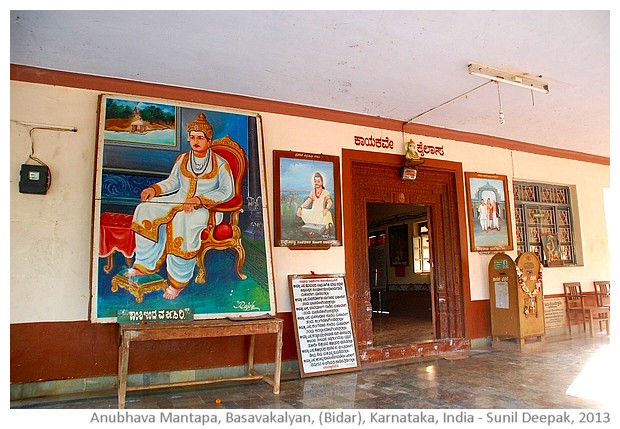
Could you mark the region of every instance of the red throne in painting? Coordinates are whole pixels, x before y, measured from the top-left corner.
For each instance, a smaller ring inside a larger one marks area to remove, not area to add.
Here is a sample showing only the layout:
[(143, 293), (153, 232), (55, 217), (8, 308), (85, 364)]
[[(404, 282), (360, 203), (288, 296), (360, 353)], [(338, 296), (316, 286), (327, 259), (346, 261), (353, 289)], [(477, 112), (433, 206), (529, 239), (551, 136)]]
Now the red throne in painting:
[[(201, 235), (201, 246), (197, 258), (198, 272), (195, 279), (196, 283), (204, 283), (206, 279), (206, 272), (204, 260), (206, 253), (212, 249), (220, 250), (233, 249), (236, 253), (235, 271), (238, 276), (242, 280), (248, 277), (241, 272), (246, 258), (245, 250), (241, 242), (241, 230), (238, 224), (240, 215), (243, 211), (243, 183), (247, 168), (247, 161), (243, 149), (227, 135), (225, 137), (214, 141), (211, 148), (213, 152), (227, 160), (233, 174), (235, 190), (233, 197), (229, 200), (211, 208), (207, 224)], [(224, 219), (217, 224), (216, 213), (224, 213)]]

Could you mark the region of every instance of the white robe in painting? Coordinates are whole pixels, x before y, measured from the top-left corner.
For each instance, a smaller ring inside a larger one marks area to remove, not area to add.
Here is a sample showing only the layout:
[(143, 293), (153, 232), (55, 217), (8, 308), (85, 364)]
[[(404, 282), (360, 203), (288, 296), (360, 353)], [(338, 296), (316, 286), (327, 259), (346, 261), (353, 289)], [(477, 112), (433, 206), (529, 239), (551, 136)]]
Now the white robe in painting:
[(328, 227), (333, 224), (333, 220), (331, 212), (328, 210), (326, 214), (324, 210), (327, 204), (327, 201), (331, 199), (330, 193), (325, 189), (321, 189), (321, 193), (317, 196), (314, 189), (311, 191), (308, 198), (312, 201), (312, 206), (309, 208), (302, 208), (301, 215), (302, 219), (305, 224), (311, 223), (321, 225)]
[[(193, 275), (195, 264), (195, 258), (201, 245), (200, 234), (205, 227), (209, 216), (209, 211), (205, 206), (208, 200), (225, 202), (234, 196), (234, 180), (230, 167), (225, 159), (209, 151), (207, 155), (208, 159), (200, 173), (195, 166), (190, 152), (180, 155), (175, 162), (169, 177), (153, 186), (157, 195), (150, 200), (140, 203), (135, 210), (131, 229), (136, 232), (136, 246), (134, 266), (145, 272), (153, 273), (158, 271), (165, 257), (169, 279), (172, 284), (182, 285), (188, 283)], [(201, 199), (202, 205), (191, 212), (183, 212), (183, 202), (196, 195)]]

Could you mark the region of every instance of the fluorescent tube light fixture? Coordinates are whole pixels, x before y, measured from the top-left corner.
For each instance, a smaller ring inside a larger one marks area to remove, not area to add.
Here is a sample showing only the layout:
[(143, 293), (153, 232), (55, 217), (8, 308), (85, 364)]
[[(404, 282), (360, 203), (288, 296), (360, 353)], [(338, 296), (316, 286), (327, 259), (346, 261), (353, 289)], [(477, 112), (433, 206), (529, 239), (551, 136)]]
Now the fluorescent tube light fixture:
[(469, 74), (492, 80), (498, 82), (505, 83), (545, 93), (549, 93), (549, 88), (547, 82), (543, 81), (541, 76), (532, 75), (527, 73), (516, 73), (491, 67), (473, 63), (468, 65)]

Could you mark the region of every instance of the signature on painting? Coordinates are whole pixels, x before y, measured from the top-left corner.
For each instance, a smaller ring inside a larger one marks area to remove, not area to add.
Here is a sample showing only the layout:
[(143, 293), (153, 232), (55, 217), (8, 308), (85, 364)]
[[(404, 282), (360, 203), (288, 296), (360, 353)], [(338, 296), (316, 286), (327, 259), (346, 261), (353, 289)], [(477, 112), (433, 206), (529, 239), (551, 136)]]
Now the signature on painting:
[(232, 307), (243, 311), (248, 311), (259, 310), (260, 308), (255, 305), (255, 301), (250, 302), (242, 301), (237, 301), (237, 303)]

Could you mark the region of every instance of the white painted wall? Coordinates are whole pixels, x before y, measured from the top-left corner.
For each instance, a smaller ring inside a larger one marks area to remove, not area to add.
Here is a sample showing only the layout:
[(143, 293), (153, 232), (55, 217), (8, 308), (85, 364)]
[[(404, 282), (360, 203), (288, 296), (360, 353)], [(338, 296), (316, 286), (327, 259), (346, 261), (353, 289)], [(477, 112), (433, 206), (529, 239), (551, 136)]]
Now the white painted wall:
[[(11, 83), (10, 140), (10, 205), (11, 259), (10, 264), (11, 322), (87, 320), (89, 310), (91, 245), (93, 200), (92, 196), (95, 159), (98, 93), (41, 85)], [(51, 187), (47, 195), (31, 195), (18, 193), (20, 168), (31, 153), (31, 143), (27, 127), (15, 123), (14, 121), (25, 121), (46, 124), (76, 126), (77, 133), (34, 130), (35, 155), (50, 167), (52, 178)]]
[[(10, 323), (87, 320), (89, 309), (93, 191), (95, 160), (98, 92), (18, 82), (11, 82), (10, 207), (11, 256), (10, 267)], [(603, 189), (609, 186), (610, 166), (560, 159), (453, 141), (413, 136), (416, 141), (422, 140), (425, 144), (444, 147), (445, 155), (439, 159), (462, 162), (464, 171), (503, 174), (512, 179), (537, 181), (576, 186), (579, 206), (576, 214), (581, 226), (585, 267), (547, 268), (544, 272), (544, 293), (549, 294), (561, 293), (562, 281), (581, 281), (587, 290), (594, 280), (610, 278), (609, 251), (603, 200)], [(273, 150), (292, 150), (341, 156), (341, 149), (374, 150), (355, 145), (355, 136), (387, 138), (394, 141), (394, 150), (383, 149), (383, 153), (404, 154), (401, 133), (344, 124), (264, 113), (262, 117), (264, 137), (269, 221), (273, 226)], [(287, 274), (328, 273), (345, 273), (344, 246), (318, 251), (292, 250), (276, 247), (272, 252), (277, 304), (280, 312), (290, 311)], [(18, 192), (19, 168), (29, 157), (31, 144), (27, 128), (13, 121), (24, 121), (49, 124), (76, 126), (77, 132), (34, 131), (36, 155), (50, 166), (53, 175), (51, 188), (46, 196), (22, 194)], [(469, 252), (472, 300), (488, 299), (487, 265), (492, 256)], [(512, 257), (516, 257), (516, 252), (508, 252)]]

